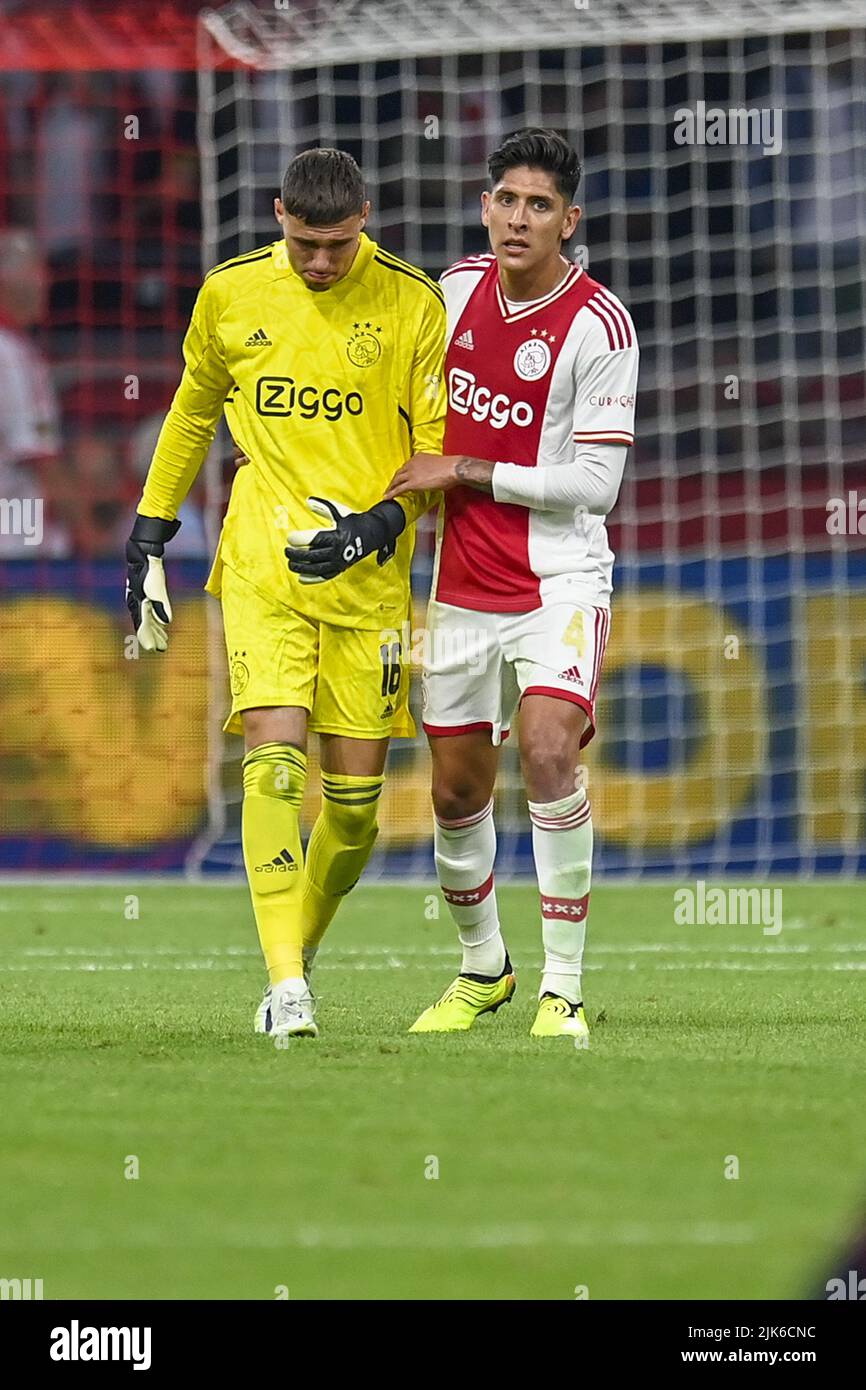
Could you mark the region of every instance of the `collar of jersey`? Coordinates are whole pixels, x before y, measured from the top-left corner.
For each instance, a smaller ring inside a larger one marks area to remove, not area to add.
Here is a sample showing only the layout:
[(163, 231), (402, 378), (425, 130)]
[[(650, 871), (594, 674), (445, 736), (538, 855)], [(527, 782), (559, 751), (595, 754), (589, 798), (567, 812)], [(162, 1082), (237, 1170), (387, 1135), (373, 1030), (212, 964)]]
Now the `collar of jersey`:
[(502, 316), (506, 323), (513, 323), (523, 318), (535, 315), (542, 309), (547, 307), (564, 294), (569, 292), (583, 273), (582, 266), (566, 262), (569, 267), (559, 285), (546, 295), (530, 301), (522, 302), (514, 302), (514, 307), (510, 309), (501, 288), (501, 284), (497, 275), (495, 291), (498, 305)]
[[(350, 271), (332, 288), (336, 288), (345, 280), (362, 281), (377, 248), (377, 243), (362, 232), (360, 238), (360, 245)], [(280, 239), (273, 244), (273, 268), (278, 275), (295, 276), (289, 261), (285, 239)]]

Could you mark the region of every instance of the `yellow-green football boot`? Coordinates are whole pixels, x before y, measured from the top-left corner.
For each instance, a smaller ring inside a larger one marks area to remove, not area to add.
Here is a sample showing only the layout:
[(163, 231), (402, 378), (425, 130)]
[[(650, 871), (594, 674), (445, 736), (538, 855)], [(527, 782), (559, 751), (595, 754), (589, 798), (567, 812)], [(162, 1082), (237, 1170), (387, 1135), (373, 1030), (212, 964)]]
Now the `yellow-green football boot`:
[(549, 992), (545, 992), (540, 999), (537, 1014), (529, 1035), (535, 1037), (569, 1036), (574, 1039), (576, 1045), (588, 1046), (589, 1032), (582, 1004), (575, 1004)]
[(507, 953), (502, 974), (495, 979), (474, 974), (461, 974), (450, 984), (440, 999), (426, 1009), (409, 1029), (410, 1033), (467, 1031), (481, 1014), (495, 1011), (511, 1000), (517, 984)]

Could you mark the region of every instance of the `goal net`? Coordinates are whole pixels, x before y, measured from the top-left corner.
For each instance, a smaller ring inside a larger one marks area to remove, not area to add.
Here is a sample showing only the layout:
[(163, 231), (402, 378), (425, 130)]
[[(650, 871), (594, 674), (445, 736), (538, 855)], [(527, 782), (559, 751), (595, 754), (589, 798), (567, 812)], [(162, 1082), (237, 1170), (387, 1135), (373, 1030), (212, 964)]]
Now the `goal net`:
[[(599, 733), (586, 755), (600, 872), (631, 874), (857, 872), (866, 868), (863, 809), (866, 786), (866, 417), (863, 258), (866, 229), (866, 43), (861, 0), (707, 0), (697, 7), (652, 0), (440, 0), (297, 4), (234, 4), (201, 15), (198, 46), (205, 266), (276, 238), (272, 201), (287, 162), (303, 147), (337, 144), (359, 159), (373, 204), (372, 236), (432, 274), (487, 245), (478, 212), (487, 154), (508, 132), (533, 123), (558, 129), (578, 146), (585, 164), (578, 242), (568, 248), (632, 310), (642, 349), (635, 446), (609, 530), (617, 557), (612, 633), (600, 690)], [(374, 873), (426, 874), (431, 871), (428, 753), (421, 737), (392, 747)], [(212, 641), (210, 822), (191, 855), (191, 868), (218, 871), (240, 868), (238, 744), (219, 733), (228, 700), (223, 648), (217, 629)], [(513, 738), (504, 750), (497, 796), (500, 871), (518, 873), (530, 867), (529, 826)], [(420, 530), (415, 568), (416, 623), (422, 625), (433, 543), (428, 525)], [(230, 469), (212, 468), (210, 522), (219, 525)], [(306, 816), (315, 813), (317, 775), (313, 757)]]

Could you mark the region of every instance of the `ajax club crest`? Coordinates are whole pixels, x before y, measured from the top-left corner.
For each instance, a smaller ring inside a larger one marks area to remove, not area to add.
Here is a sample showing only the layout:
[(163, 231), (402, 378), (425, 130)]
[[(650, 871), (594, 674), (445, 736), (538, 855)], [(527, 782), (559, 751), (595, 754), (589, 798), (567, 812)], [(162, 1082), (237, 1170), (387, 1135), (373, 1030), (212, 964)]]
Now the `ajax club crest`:
[(248, 684), (250, 676), (249, 669), (244, 659), (247, 655), (246, 651), (241, 652), (235, 651), (232, 655), (230, 666), (230, 685), (232, 694), (236, 696), (242, 694)]
[(361, 368), (366, 368), (375, 364), (380, 358), (382, 351), (381, 342), (378, 336), (382, 331), (381, 326), (375, 326), (370, 322), (354, 324), (352, 333), (347, 343), (347, 354), (350, 361), (354, 365)]
[(529, 381), (538, 379), (546, 373), (550, 365), (551, 359), (551, 352), (547, 342), (540, 338), (532, 338), (523, 342), (516, 350), (513, 363), (515, 372), (522, 380)]

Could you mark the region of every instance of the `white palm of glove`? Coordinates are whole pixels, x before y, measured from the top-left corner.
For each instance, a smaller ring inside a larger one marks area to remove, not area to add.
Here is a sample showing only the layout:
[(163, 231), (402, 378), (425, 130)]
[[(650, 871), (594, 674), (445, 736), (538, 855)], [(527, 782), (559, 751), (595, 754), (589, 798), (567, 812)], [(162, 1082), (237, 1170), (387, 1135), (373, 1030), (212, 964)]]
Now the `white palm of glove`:
[[(287, 542), (291, 547), (308, 548), (315, 537), (325, 530), (334, 530), (338, 520), (352, 514), (352, 509), (332, 500), (309, 497), (306, 502), (310, 510), (325, 519), (329, 524), (323, 527), (288, 531)], [(342, 552), (343, 557), (349, 565), (364, 552), (360, 537), (347, 543)], [(295, 575), (301, 584), (315, 584), (329, 582), (322, 577), (317, 576)]]
[[(143, 586), (144, 598), (141, 605), (141, 620), (136, 634), (142, 650), (162, 652), (166, 650), (168, 645), (167, 625), (172, 622), (172, 610), (168, 595), (163, 561), (160, 557), (148, 556), (148, 567)], [(166, 621), (163, 621), (155, 609), (155, 604), (159, 604), (166, 615)]]

